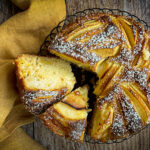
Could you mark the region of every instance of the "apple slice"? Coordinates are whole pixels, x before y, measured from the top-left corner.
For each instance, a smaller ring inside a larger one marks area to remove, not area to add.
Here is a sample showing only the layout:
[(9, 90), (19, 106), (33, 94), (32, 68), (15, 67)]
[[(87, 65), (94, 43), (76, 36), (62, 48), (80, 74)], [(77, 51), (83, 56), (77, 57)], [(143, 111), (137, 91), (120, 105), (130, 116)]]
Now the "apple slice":
[(123, 65), (122, 67), (121, 65), (117, 70), (114, 75), (108, 83), (103, 91), (102, 95), (106, 95), (115, 84), (116, 83), (118, 79), (120, 79), (121, 76), (124, 69)]
[(108, 140), (106, 139), (109, 138), (109, 130), (112, 124), (113, 119), (113, 115), (114, 111), (112, 107), (107, 103), (105, 103), (101, 106), (100, 107), (97, 100), (97, 104), (96, 105), (92, 116), (91, 125), (88, 132), (90, 136), (94, 139), (96, 139), (104, 142)]
[(88, 102), (87, 104), (88, 98), (88, 86), (86, 85), (82, 87), (80, 87), (78, 88), (66, 96), (62, 101), (62, 102), (66, 103), (71, 106), (77, 109), (84, 109), (88, 108)]
[(119, 51), (120, 53), (120, 50), (121, 46), (119, 45), (113, 48), (103, 48), (99, 49), (89, 50), (90, 52), (94, 52), (95, 53), (101, 57), (107, 57), (114, 56), (118, 54)]
[(146, 61), (150, 60), (150, 39), (147, 38), (143, 49), (143, 56), (144, 60), (148, 60)]
[(83, 34), (85, 34), (85, 33), (95, 29), (97, 29), (103, 26), (104, 24), (98, 21), (93, 21), (95, 22), (89, 22), (85, 23), (87, 22), (84, 23), (84, 27), (79, 27), (71, 32), (71, 33), (67, 35), (67, 37), (66, 41), (71, 41)]
[(131, 50), (133, 50), (135, 43), (135, 39), (133, 31), (131, 27), (132, 26), (126, 23), (127, 22), (123, 22), (125, 21), (121, 19), (119, 18), (118, 18), (121, 25), (121, 29), (126, 39), (128, 46)]
[(113, 64), (114, 63), (108, 60), (106, 60), (104, 61), (98, 65), (95, 72), (96, 72), (99, 78), (100, 78), (110, 69)]
[(111, 16), (112, 21), (122, 32), (125, 38), (129, 49), (133, 50), (135, 43), (136, 43), (133, 31), (131, 27), (132, 23), (125, 19), (126, 18), (120, 17), (116, 17), (118, 18)]
[[(101, 93), (102, 95), (102, 93), (105, 89), (111, 80), (113, 77), (114, 79), (115, 74), (117, 73), (118, 75), (117, 71), (120, 67), (120, 65), (118, 64), (113, 64), (109, 70), (100, 78), (99, 79), (97, 82), (96, 86), (94, 90), (94, 94), (99, 96)], [(110, 85), (109, 86), (110, 88)]]
[(146, 123), (150, 122), (150, 111), (149, 109), (141, 97), (135, 93), (136, 92), (132, 90), (128, 84), (129, 83), (126, 83), (122, 84), (122, 87), (124, 91), (126, 96), (130, 99), (131, 102), (134, 107), (134, 108), (142, 120), (144, 124), (148, 124)]
[(58, 113), (58, 114), (62, 115), (62, 117), (66, 119), (67, 121), (67, 119), (76, 120), (85, 119), (87, 116), (87, 110), (83, 109), (84, 110), (77, 110), (74, 108), (73, 108), (70, 106), (62, 102), (58, 102), (57, 104), (54, 104), (53, 108), (54, 106), (54, 108)]

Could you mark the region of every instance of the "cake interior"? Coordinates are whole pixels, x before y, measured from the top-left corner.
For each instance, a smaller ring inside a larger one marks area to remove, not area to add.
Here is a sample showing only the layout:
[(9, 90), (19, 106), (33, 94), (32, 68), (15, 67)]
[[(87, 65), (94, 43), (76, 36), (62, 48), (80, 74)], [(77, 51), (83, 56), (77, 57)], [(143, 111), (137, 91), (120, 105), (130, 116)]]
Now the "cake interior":
[(20, 79), (22, 79), (27, 89), (38, 90), (38, 89), (45, 90), (51, 90), (63, 88), (73, 89), (73, 85), (75, 84), (75, 78), (72, 72), (72, 71), (71, 67), (69, 63), (63, 60), (55, 58), (49, 58), (36, 56), (28, 55), (22, 55), (16, 60), (18, 65), (19, 71), (18, 71)]

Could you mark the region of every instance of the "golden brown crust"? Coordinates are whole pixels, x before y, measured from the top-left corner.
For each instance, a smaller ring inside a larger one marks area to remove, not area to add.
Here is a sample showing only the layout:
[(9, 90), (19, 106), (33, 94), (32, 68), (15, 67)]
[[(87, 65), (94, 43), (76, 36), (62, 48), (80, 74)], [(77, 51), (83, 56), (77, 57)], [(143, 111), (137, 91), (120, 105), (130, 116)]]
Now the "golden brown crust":
[[(130, 18), (122, 16), (97, 13), (78, 18), (73, 22), (69, 23), (60, 33), (59, 32), (48, 48), (49, 52), (78, 65), (78, 66), (96, 73), (99, 79), (95, 87), (94, 93), (97, 97), (97, 100), (89, 126), (88, 133), (94, 139), (104, 142), (111, 140), (121, 139), (138, 132), (150, 122), (150, 44), (149, 46), (150, 39), (150, 35), (149, 31), (145, 30), (143, 25)], [(75, 141), (82, 141), (86, 126), (86, 117), (83, 119), (69, 119), (65, 117), (55, 108), (55, 104), (49, 107), (50, 104), (55, 102), (63, 96), (64, 96), (67, 90), (65, 87), (59, 90), (48, 92), (50, 91), (31, 91), (26, 88), (22, 81), (18, 80), (18, 85), (21, 94), (22, 100), (25, 104), (28, 110), (35, 114), (41, 112), (46, 109), (45, 113), (44, 113), (39, 116), (46, 126), (57, 134)], [(62, 102), (60, 102), (78, 111), (82, 109), (87, 109), (87, 105), (85, 103), (81, 103), (70, 97)], [(55, 92), (54, 97), (51, 92)]]
[(148, 44), (150, 40), (149, 31), (145, 30), (143, 25), (135, 20), (124, 16), (96, 13), (78, 18), (66, 26), (54, 39), (49, 47), (49, 52), (69, 61), (76, 64), (81, 67), (92, 71), (96, 73), (99, 79), (96, 84), (94, 93), (98, 98), (90, 123), (89, 134), (92, 138), (105, 142), (109, 140), (114, 140), (123, 138), (137, 132), (150, 122), (150, 103), (149, 105), (150, 97), (150, 45)]
[(41, 113), (45, 110), (52, 104), (58, 101), (67, 93), (68, 89), (66, 88), (61, 89), (53, 91), (36, 90), (32, 90), (32, 91), (27, 89), (24, 84), (23, 81), (17, 78), (17, 85), (19, 90), (20, 96), (21, 101), (23, 102), (26, 109), (33, 114), (37, 114), (36, 115)]
[(52, 91), (47, 90), (43, 90), (29, 89), (28, 88), (24, 82), (24, 81), (20, 76), (19, 71), (18, 58), (22, 57), (24, 55), (20, 55), (15, 61), (16, 67), (17, 85), (18, 89), (19, 89), (20, 97), (21, 101), (23, 102), (26, 109), (33, 114), (37, 115), (43, 112), (52, 104), (58, 101), (62, 98), (68, 93), (68, 89), (65, 87), (60, 89), (50, 90)]
[(39, 116), (39, 117), (44, 123), (47, 127), (57, 134), (64, 137), (74, 141), (83, 142), (83, 136), (85, 131), (86, 123), (87, 125), (86, 118), (81, 120), (73, 120), (69, 119), (71, 120), (64, 118), (65, 117), (61, 115), (61, 114), (57, 112), (57, 110), (52, 107), (51, 107), (47, 109), (46, 112), (40, 115)]
[(39, 115), (40, 119), (43, 121), (46, 126), (57, 134), (61, 136), (65, 137), (74, 141), (76, 141), (83, 142), (85, 130), (87, 123), (87, 114), (89, 110), (87, 110), (88, 104), (87, 105), (88, 97), (88, 87), (86, 84), (85, 86), (77, 88), (77, 89), (73, 91), (64, 98), (63, 97), (62, 101), (57, 103), (50, 107), (45, 111), (45, 113)]

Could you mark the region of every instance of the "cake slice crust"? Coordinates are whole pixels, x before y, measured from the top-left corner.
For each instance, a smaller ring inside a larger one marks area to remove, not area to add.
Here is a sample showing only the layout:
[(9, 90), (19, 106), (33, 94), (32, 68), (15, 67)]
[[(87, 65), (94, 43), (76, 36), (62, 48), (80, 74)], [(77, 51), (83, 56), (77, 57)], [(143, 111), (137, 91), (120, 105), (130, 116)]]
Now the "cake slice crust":
[[(57, 134), (61, 136), (63, 136), (74, 141), (76, 141), (83, 142), (85, 130), (87, 123), (87, 117), (89, 110), (87, 109), (88, 103), (87, 105), (88, 97), (88, 87), (86, 86), (82, 87), (81, 87), (75, 90), (71, 93), (66, 96), (62, 101), (55, 104), (54, 104), (47, 109), (45, 113), (39, 115), (39, 117), (44, 123), (47, 127)], [(83, 100), (86, 102), (84, 108), (83, 106), (83, 102), (77, 104), (76, 106), (78, 100), (84, 101)], [(78, 92), (78, 94), (80, 90), (80, 94), (75, 95), (74, 93)]]
[(65, 61), (55, 58), (51, 58), (38, 56), (30, 55), (21, 55), (15, 60), (16, 66), (16, 71), (18, 83), (19, 92), (20, 92), (21, 99), (25, 105), (25, 106), (30, 112), (34, 114), (38, 114), (45, 110), (49, 105), (57, 101), (67, 94), (70, 93), (73, 88), (76, 81), (71, 69), (71, 67), (69, 63)]

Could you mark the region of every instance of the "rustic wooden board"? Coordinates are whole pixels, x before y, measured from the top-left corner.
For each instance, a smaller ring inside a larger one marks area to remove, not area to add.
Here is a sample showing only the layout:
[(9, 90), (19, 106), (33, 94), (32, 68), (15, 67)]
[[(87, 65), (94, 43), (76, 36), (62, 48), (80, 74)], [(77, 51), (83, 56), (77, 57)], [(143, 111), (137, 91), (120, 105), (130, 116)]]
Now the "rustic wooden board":
[[(139, 134), (134, 136), (130, 139), (121, 143), (117, 144), (100, 144), (102, 145), (96, 144), (92, 144), (86, 143), (82, 144), (76, 143), (71, 142), (54, 134), (43, 125), (39, 119), (35, 119), (37, 120), (33, 123), (25, 126), (22, 128), (34, 139), (40, 143), (44, 146), (49, 150), (101, 150), (150, 150), (150, 126), (144, 130)], [(83, 10), (87, 8), (92, 8), (96, 7), (103, 8), (116, 8), (128, 11), (133, 14), (137, 15), (138, 16), (142, 19), (150, 23), (150, 0), (66, 0), (67, 12), (67, 14), (72, 14), (76, 12), (77, 11)], [(19, 11), (9, 0), (0, 0), (0, 23), (1, 23)]]

